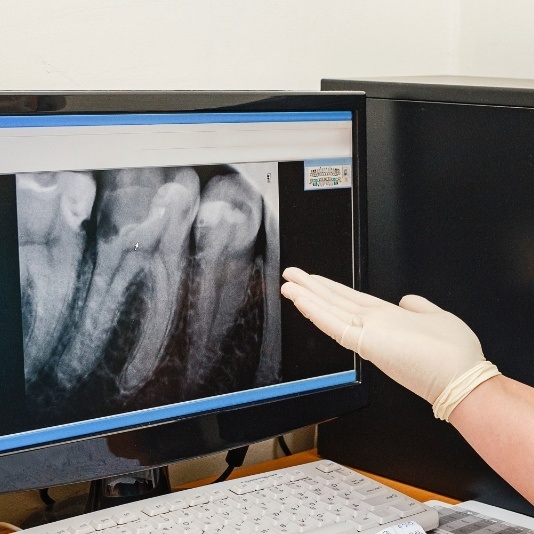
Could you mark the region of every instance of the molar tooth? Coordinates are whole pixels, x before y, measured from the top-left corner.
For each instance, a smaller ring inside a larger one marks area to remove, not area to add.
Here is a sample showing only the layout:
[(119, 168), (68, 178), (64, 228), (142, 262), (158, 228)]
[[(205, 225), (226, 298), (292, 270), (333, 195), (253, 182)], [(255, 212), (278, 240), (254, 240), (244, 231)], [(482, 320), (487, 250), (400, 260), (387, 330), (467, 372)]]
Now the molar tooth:
[(21, 173), (17, 174), (17, 189), (26, 189), (41, 193), (52, 193), (58, 186), (57, 173), (47, 172), (42, 172), (38, 173)]
[(44, 366), (49, 364), (68, 323), (77, 284), (77, 277), (86, 243), (86, 235), (81, 225), (89, 217), (95, 197), (95, 185), (91, 173), (84, 172), (17, 174), (17, 202), (20, 249), (21, 284), (25, 330), (24, 334), (25, 372), (27, 386), (31, 386)]
[(203, 191), (201, 196), (199, 212), (193, 229), (195, 253), (190, 280), (192, 297), (188, 319), (189, 352), (186, 379), (186, 398), (194, 398), (201, 394), (209, 378), (211, 369), (219, 363), (223, 343), (245, 301), (249, 282), (254, 263), (254, 247), (262, 219), (262, 197), (239, 173), (213, 177)]
[[(73, 342), (59, 362), (57, 368), (57, 381), (69, 392), (99, 366), (106, 365), (106, 359), (123, 360), (123, 367), (115, 378), (118, 395), (130, 395), (142, 386), (154, 370), (163, 355), (169, 333), (175, 319), (187, 257), (190, 230), (198, 205), (199, 183), (197, 175), (189, 169), (125, 169), (102, 172), (100, 178), (101, 201), (97, 210), (97, 231), (96, 260), (83, 315)], [(137, 286), (137, 298), (149, 303), (135, 320), (139, 325), (135, 340), (122, 340), (116, 326), (133, 283)], [(111, 335), (120, 337), (114, 343), (113, 354), (108, 354)], [(138, 250), (133, 246), (139, 242)]]

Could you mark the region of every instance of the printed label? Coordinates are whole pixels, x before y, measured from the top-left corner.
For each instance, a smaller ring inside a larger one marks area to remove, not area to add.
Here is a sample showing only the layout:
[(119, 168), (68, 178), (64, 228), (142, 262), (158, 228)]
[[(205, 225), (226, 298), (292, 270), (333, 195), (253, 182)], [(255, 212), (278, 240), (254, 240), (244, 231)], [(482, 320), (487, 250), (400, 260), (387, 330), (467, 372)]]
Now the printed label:
[(350, 159), (345, 159), (339, 160), (317, 160), (304, 162), (304, 190), (321, 190), (337, 188), (348, 188), (352, 187), (352, 163)]

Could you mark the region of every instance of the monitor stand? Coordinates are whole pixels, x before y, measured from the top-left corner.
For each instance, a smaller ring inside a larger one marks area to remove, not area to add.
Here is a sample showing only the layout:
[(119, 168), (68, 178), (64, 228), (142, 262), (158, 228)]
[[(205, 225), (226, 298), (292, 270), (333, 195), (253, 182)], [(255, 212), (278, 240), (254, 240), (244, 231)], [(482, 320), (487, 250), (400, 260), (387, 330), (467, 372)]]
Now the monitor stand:
[(30, 515), (21, 526), (27, 528), (77, 516), (89, 512), (143, 499), (165, 494), (171, 491), (169, 475), (167, 466), (158, 468), (149, 469), (125, 475), (95, 480), (90, 483), (89, 494), (86, 493), (56, 501), (51, 497), (49, 502), (43, 505), (43, 508)]
[(92, 481), (86, 506), (85, 513), (147, 498), (165, 494), (171, 492), (168, 470), (167, 466), (158, 468), (150, 469), (124, 475)]

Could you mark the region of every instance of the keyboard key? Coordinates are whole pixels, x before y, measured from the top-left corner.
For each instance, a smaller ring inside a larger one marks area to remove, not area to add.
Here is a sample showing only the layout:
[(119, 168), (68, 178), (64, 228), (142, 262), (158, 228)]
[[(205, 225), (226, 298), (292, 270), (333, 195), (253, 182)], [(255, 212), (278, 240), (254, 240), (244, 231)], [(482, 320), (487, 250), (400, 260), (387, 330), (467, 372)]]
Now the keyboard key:
[(272, 487), (266, 490), (265, 489), (265, 493), (272, 496), (272, 498), (277, 498), (284, 495), (291, 495), (291, 490), (287, 487), (286, 483), (281, 485)]
[(355, 525), (353, 523), (345, 522), (338, 522), (338, 523), (326, 525), (317, 529), (309, 530), (307, 534), (336, 534), (353, 533), (355, 529)]
[(363, 501), (361, 501), (368, 510), (374, 510), (379, 508), (383, 508), (391, 506), (395, 503), (402, 501), (404, 498), (401, 494), (394, 492), (386, 492), (373, 497), (371, 497)]
[(173, 498), (166, 501), (166, 505), (169, 510), (169, 511), (173, 511), (187, 508), (189, 505), (188, 501), (185, 499), (177, 497), (178, 498)]
[[(139, 519), (138, 515), (134, 513), (131, 511), (123, 511), (119, 513), (112, 516), (112, 518), (115, 522), (117, 525), (121, 525), (135, 521)], [(84, 533), (79, 533), (82, 534)]]
[(395, 513), (397, 513), (400, 517), (404, 518), (414, 514), (420, 513), (424, 510), (422, 506), (414, 501), (410, 501), (405, 499), (400, 501), (395, 502), (390, 505), (390, 509)]
[(203, 530), (197, 525), (189, 524), (185, 524), (175, 528), (175, 530), (176, 534), (203, 534)]
[(312, 500), (312, 501), (306, 503), (306, 507), (310, 509), (314, 514), (328, 510), (327, 509), (327, 505), (324, 503), (320, 501), (316, 500)]
[(152, 517), (146, 520), (146, 523), (152, 526), (157, 529), (162, 529), (171, 525), (173, 526), (177, 524), (176, 523), (173, 518), (166, 514), (167, 515), (157, 516)]
[(221, 500), (228, 498), (228, 496), (226, 492), (220, 489), (214, 489), (206, 491), (206, 495), (209, 497), (210, 502)]
[(85, 521), (79, 521), (81, 522), (76, 522), (71, 525), (68, 530), (70, 534), (89, 534), (95, 532), (95, 530), (93, 526), (89, 523)]
[(319, 526), (323, 526), (336, 523), (338, 518), (334, 515), (330, 513), (327, 511), (320, 511), (315, 513), (314, 513), (313, 517), (319, 522)]
[(333, 473), (333, 475), (340, 479), (345, 481), (354, 478), (358, 476), (358, 474), (354, 471), (350, 469), (343, 467), (341, 467), (341, 468)]
[(302, 515), (295, 517), (293, 521), (296, 525), (299, 532), (304, 532), (308, 530), (311, 530), (320, 526), (320, 522), (314, 518), (308, 515)]
[(207, 504), (210, 500), (209, 495), (206, 494), (202, 492), (203, 493), (196, 493), (191, 495), (187, 497), (187, 500), (189, 504), (189, 506), (194, 506), (202, 504)]
[(226, 532), (233, 534), (242, 534), (246, 533), (255, 532), (256, 529), (254, 525), (246, 521), (227, 525), (224, 528)]
[(364, 531), (373, 527), (379, 526), (378, 522), (370, 517), (366, 514), (361, 514), (356, 517), (350, 519), (349, 521), (353, 523), (357, 531)]
[(350, 488), (351, 489), (356, 489), (369, 484), (371, 480), (367, 478), (360, 475), (357, 475), (353, 474), (352, 476), (348, 478), (344, 481)]
[(383, 486), (375, 483), (371, 483), (366, 485), (359, 488), (354, 488), (353, 493), (356, 497), (362, 500), (366, 500), (377, 495), (387, 493), (387, 489)]
[(113, 527), (117, 525), (114, 520), (110, 517), (102, 517), (91, 521), (91, 526), (97, 531), (98, 531)]
[(364, 502), (360, 501), (354, 501), (345, 506), (346, 509), (350, 511), (353, 516), (360, 513), (365, 512), (365, 514), (368, 510), (366, 506), (365, 508)]
[(166, 514), (174, 521), (179, 524), (188, 523), (192, 522), (196, 516), (187, 509), (183, 510), (179, 510)]
[(298, 532), (298, 528), (297, 527), (294, 523), (290, 522), (283, 522), (276, 524), (273, 528), (277, 531), (286, 534), (295, 533), (293, 532)]
[(316, 468), (325, 473), (329, 473), (333, 471), (336, 471), (340, 469), (340, 466), (334, 462), (330, 461), (322, 460), (324, 461), (320, 461), (317, 465)]
[(131, 533), (127, 526), (121, 526), (123, 525), (119, 526), (111, 527), (107, 529), (105, 529), (105, 533), (108, 534), (131, 534)]
[(399, 515), (389, 509), (377, 509), (374, 511), (369, 512), (368, 516), (372, 519), (376, 520), (380, 524), (382, 525), (386, 523), (396, 521), (400, 519)]
[(157, 503), (152, 503), (144, 507), (142, 510), (143, 513), (150, 517), (169, 512), (170, 511), (165, 502), (161, 503), (155, 502)]
[(229, 510), (225, 510), (216, 514), (221, 520), (225, 524), (232, 522), (245, 520), (246, 515), (236, 509)]
[(308, 477), (307, 476), (302, 470), (298, 469), (293, 469), (287, 475), (290, 481), (294, 482)]
[(224, 526), (224, 522), (215, 516), (209, 518), (204, 518), (198, 522), (198, 526), (205, 532), (213, 532), (220, 529)]
[(254, 497), (246, 494), (241, 495), (231, 495), (229, 498), (230, 503), (234, 505), (235, 507), (239, 508), (243, 508), (252, 505), (256, 502)]
[(329, 485), (338, 481), (335, 477), (330, 474), (326, 473), (322, 473), (315, 476), (315, 480), (320, 483), (322, 484)]
[(238, 481), (230, 488), (230, 492), (231, 491), (238, 495), (243, 495), (257, 490), (256, 485), (253, 481)]
[(286, 472), (282, 472), (280, 473), (276, 473), (268, 477), (272, 484), (274, 486), (286, 483), (290, 481), (288, 475), (284, 473)]
[(132, 534), (150, 534), (153, 530), (153, 526), (149, 524), (144, 520), (140, 520), (126, 525), (127, 530)]
[(306, 478), (299, 481), (299, 482), (302, 486), (308, 490), (313, 490), (313, 489), (322, 487), (320, 483), (312, 478), (308, 477)]

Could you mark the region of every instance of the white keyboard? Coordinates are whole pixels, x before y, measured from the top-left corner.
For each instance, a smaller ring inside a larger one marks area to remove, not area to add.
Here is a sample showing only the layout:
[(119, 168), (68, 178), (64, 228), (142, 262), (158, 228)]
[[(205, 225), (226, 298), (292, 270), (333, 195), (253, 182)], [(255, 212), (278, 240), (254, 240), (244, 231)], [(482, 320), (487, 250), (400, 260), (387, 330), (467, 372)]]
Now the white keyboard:
[(90, 513), (66, 520), (27, 529), (29, 534), (204, 534), (242, 534), (247, 533), (270, 534), (313, 532), (320, 534), (338, 534), (346, 532), (363, 532), (373, 534), (391, 525), (414, 520), (427, 531), (438, 526), (438, 514), (436, 510), (355, 472), (330, 461), (323, 460), (316, 462), (182, 491)]

